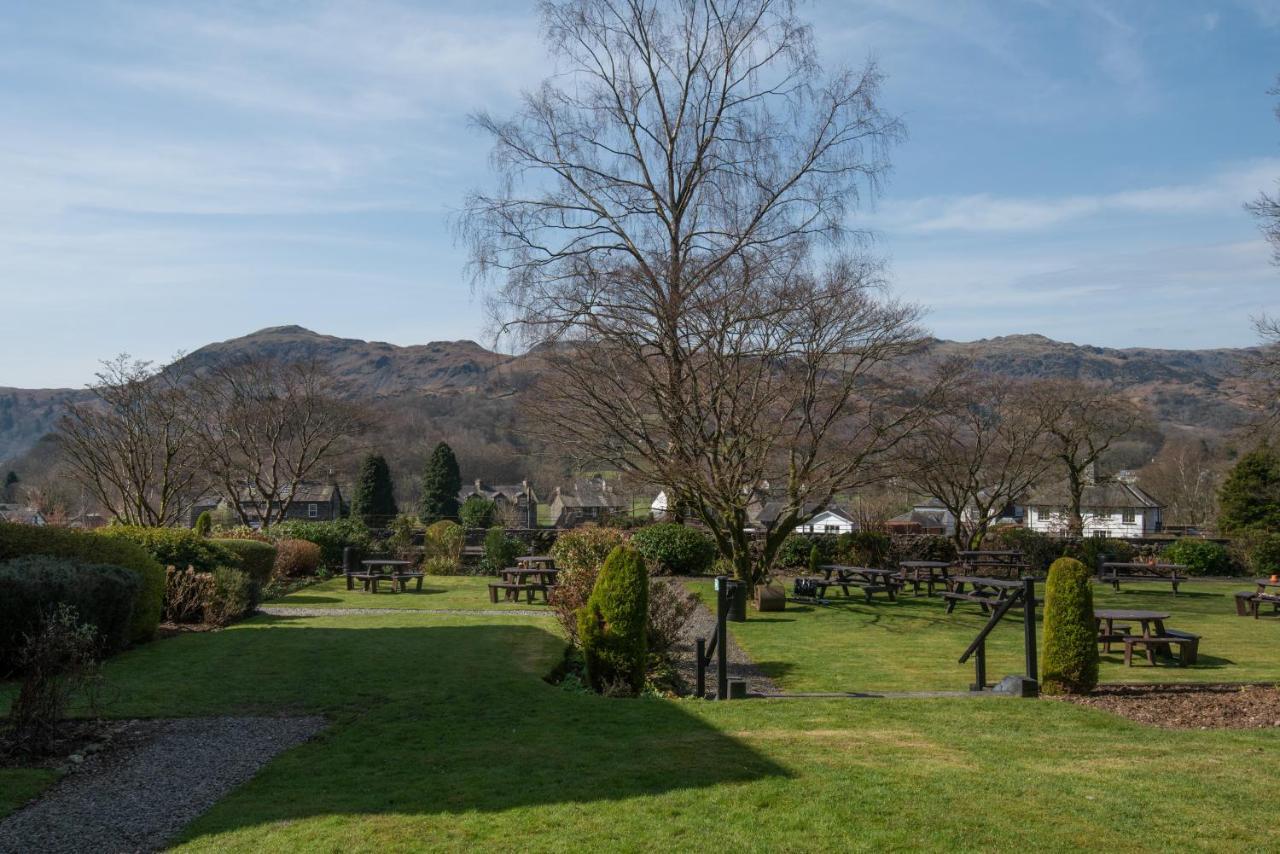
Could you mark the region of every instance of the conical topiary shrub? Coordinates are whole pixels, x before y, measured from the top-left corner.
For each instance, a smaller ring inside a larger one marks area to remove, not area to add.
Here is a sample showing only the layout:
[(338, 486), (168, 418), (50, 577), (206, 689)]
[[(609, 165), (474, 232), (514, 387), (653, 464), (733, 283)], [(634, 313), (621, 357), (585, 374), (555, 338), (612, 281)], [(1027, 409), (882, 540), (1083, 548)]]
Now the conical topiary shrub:
[(1057, 560), (1050, 567), (1046, 587), (1044, 621), (1044, 648), (1041, 687), (1045, 694), (1087, 694), (1096, 687), (1098, 680), (1099, 657), (1089, 568), (1076, 559), (1063, 557)]
[(648, 574), (644, 559), (637, 551), (621, 544), (608, 555), (597, 578), (587, 603), (578, 613), (579, 639), (585, 659), (589, 684), (598, 692), (638, 694), (644, 684), (647, 653)]

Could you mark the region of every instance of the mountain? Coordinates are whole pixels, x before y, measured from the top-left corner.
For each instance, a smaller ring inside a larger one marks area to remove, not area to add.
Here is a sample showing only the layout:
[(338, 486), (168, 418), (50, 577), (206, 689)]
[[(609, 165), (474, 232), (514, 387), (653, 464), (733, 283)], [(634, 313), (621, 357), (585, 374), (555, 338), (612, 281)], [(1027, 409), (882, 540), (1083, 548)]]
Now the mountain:
[[(322, 335), (298, 326), (280, 326), (200, 348), (183, 358), (194, 369), (230, 355), (254, 355), (319, 360), (327, 365), (345, 396), (377, 402), (386, 413), (391, 445), (416, 445), (410, 457), (416, 459), (417, 446), (444, 435), (471, 443), (473, 460), (467, 476), (495, 477), (520, 461), (524, 453), (513, 399), (540, 365), (537, 358), (500, 354), (468, 340), (407, 346)], [(942, 359), (957, 356), (972, 360), (981, 371), (1012, 378), (1055, 377), (1106, 381), (1151, 407), (1163, 428), (1216, 436), (1239, 424), (1244, 418), (1244, 383), (1239, 379), (1256, 348), (1197, 350), (1139, 348), (1119, 349), (1074, 345), (1035, 335), (1014, 335), (969, 342), (932, 340), (908, 367), (921, 373)], [(65, 404), (88, 397), (85, 390), (0, 388), (0, 466), (12, 465), (53, 428)]]

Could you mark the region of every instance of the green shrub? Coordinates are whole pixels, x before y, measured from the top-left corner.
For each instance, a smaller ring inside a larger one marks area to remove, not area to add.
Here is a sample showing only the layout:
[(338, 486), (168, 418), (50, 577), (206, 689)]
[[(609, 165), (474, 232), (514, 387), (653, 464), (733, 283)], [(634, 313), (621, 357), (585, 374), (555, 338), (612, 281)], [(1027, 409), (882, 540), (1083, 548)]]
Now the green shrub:
[(44, 555), (29, 555), (0, 562), (0, 677), (11, 673), (18, 666), (18, 657), (26, 635), (34, 635), (52, 612), (62, 605), (73, 607), (79, 623), (93, 626), (99, 636), (102, 653), (107, 654), (119, 651), (129, 642), (134, 608), (142, 586), (141, 573), (122, 567), (89, 563)]
[(213, 527), (213, 521), (211, 513), (207, 510), (200, 513), (196, 520), (193, 530), (196, 535), (202, 537), (208, 537)]
[(1280, 455), (1275, 450), (1264, 446), (1241, 457), (1225, 478), (1219, 490), (1219, 531), (1233, 535), (1249, 531), (1280, 531)]
[(421, 566), (421, 570), (425, 575), (434, 576), (454, 575), (458, 569), (458, 562), (448, 557), (425, 557), (422, 562)]
[(488, 528), (493, 524), (497, 508), (494, 502), (477, 495), (472, 495), (462, 504), (458, 511), (461, 524), (467, 528)]
[(214, 625), (225, 625), (251, 613), (257, 606), (258, 587), (248, 573), (234, 568), (225, 567), (215, 570), (212, 574), (212, 590), (204, 611), (205, 622)]
[(888, 534), (877, 531), (855, 531), (839, 535), (837, 539), (836, 550), (838, 559), (850, 565), (881, 568), (888, 568), (892, 562), (892, 541)]
[(810, 549), (808, 560), (808, 571), (811, 576), (818, 576), (822, 562), (819, 546), (813, 545)]
[(315, 575), (321, 564), (321, 550), (319, 546), (309, 541), (297, 539), (282, 539), (275, 543), (276, 551), (275, 563), (272, 575), (277, 578), (295, 578)]
[(99, 657), (102, 652), (100, 635), (94, 625), (81, 622), (80, 616), (73, 606), (63, 603), (42, 616), (37, 627), (25, 636), (23, 645), (18, 655), (18, 667), (22, 673), (22, 682), (9, 710), (6, 731), (9, 753), (29, 758), (53, 752), (67, 723), (69, 702), (73, 695), (84, 691), (90, 715), (96, 716), (95, 692), (90, 690), (100, 679)]
[(302, 539), (316, 544), (320, 547), (322, 564), (333, 572), (342, 568), (343, 548), (351, 547), (362, 553), (368, 552), (371, 544), (370, 532), (363, 522), (355, 517), (330, 521), (287, 520), (271, 526), (268, 532), (273, 540), (286, 539)]
[(523, 553), (524, 545), (521, 540), (508, 536), (503, 528), (499, 526), (494, 526), (487, 531), (484, 541), (484, 555), (482, 559), (482, 567), (486, 573), (495, 575), (505, 568), (512, 567), (516, 557)]
[(1258, 536), (1251, 541), (1247, 548), (1247, 559), (1250, 569), (1259, 575), (1268, 576), (1275, 574), (1280, 574), (1280, 534), (1272, 533)]
[(1046, 574), (1051, 564), (1064, 555), (1067, 546), (1062, 539), (1026, 528), (1014, 526), (1002, 526), (991, 530), (983, 542), (983, 548), (990, 550), (1014, 550), (1022, 552), (1024, 562), (1028, 565), (1028, 573), (1038, 576)]
[(775, 555), (773, 562), (775, 566), (786, 568), (804, 567), (808, 565), (810, 553), (813, 548), (818, 548), (822, 563), (838, 563), (838, 538), (831, 536), (815, 536), (800, 534), (791, 534), (783, 542)]
[(138, 545), (123, 539), (103, 537), (91, 532), (44, 526), (39, 527), (0, 522), (0, 560), (31, 555), (47, 555), (64, 558), (83, 563), (123, 567), (139, 574), (142, 581), (133, 607), (130, 640), (136, 643), (144, 642), (153, 638), (160, 621), (165, 589), (165, 568)]
[(1188, 574), (1198, 576), (1226, 576), (1232, 574), (1233, 568), (1230, 556), (1226, 548), (1220, 544), (1207, 540), (1196, 538), (1182, 538), (1167, 547), (1161, 555), (1162, 561), (1186, 565)]
[(162, 566), (171, 565), (180, 568), (190, 566), (200, 572), (210, 572), (221, 566), (237, 566), (237, 555), (220, 544), (227, 541), (208, 540), (198, 536), (190, 529), (162, 528), (122, 525), (112, 525), (95, 532), (98, 536), (132, 542), (144, 549)]
[(266, 585), (272, 577), (277, 556), (277, 549), (274, 545), (247, 539), (212, 539), (210, 543), (225, 549), (239, 559), (233, 563), (224, 563), (223, 566), (230, 566), (244, 570), (259, 587)]
[(580, 571), (597, 571), (614, 548), (623, 543), (625, 539), (624, 533), (614, 528), (590, 526), (586, 526), (560, 534), (549, 552), (564, 575)]
[(424, 560), (448, 561), (452, 568), (448, 571), (452, 572), (459, 565), (465, 542), (465, 530), (461, 525), (449, 520), (440, 520), (427, 527), (423, 537), (423, 546)]
[(586, 664), (589, 683), (594, 690), (603, 693), (636, 695), (643, 689), (647, 656), (648, 573), (644, 560), (638, 552), (626, 546), (618, 546), (606, 558), (586, 605), (578, 614), (578, 633)]
[(1044, 649), (1041, 686), (1045, 694), (1087, 694), (1097, 685), (1099, 662), (1097, 638), (1094, 616), (1090, 569), (1076, 559), (1063, 557), (1051, 564), (1046, 585), (1044, 616)]
[(658, 523), (637, 531), (631, 538), (631, 545), (659, 572), (683, 575), (702, 575), (710, 569), (717, 553), (717, 547), (711, 537), (702, 532), (678, 523)]
[(1065, 545), (1064, 554), (1076, 558), (1095, 574), (1099, 571), (1102, 562), (1132, 562), (1137, 553), (1131, 544), (1122, 540), (1093, 536), (1089, 536)]
[(950, 538), (936, 535), (906, 534), (892, 537), (892, 554), (891, 563), (895, 565), (904, 560), (918, 560), (948, 562), (953, 561), (957, 558), (957, 550), (955, 544)]

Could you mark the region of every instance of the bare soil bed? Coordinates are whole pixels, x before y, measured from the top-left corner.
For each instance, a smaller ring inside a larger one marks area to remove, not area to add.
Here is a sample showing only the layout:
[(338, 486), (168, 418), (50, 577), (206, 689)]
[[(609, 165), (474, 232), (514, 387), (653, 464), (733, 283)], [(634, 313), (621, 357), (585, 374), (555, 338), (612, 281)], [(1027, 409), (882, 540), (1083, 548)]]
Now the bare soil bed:
[(1204, 685), (1103, 685), (1088, 696), (1051, 698), (1107, 711), (1141, 723), (1165, 728), (1184, 729), (1236, 728), (1247, 729), (1280, 726), (1280, 686)]

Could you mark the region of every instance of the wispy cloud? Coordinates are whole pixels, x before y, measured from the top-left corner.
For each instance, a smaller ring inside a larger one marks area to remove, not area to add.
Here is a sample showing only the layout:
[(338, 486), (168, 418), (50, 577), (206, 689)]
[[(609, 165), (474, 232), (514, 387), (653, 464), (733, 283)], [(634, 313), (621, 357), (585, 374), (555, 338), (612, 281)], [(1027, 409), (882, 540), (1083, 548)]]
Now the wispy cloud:
[(956, 232), (1026, 232), (1040, 230), (1083, 218), (1119, 213), (1178, 215), (1236, 211), (1280, 173), (1280, 157), (1255, 161), (1226, 169), (1198, 183), (1151, 187), (1100, 194), (1053, 197), (1006, 197), (982, 194), (953, 197), (930, 197), (887, 204), (879, 219), (882, 228), (917, 233)]

